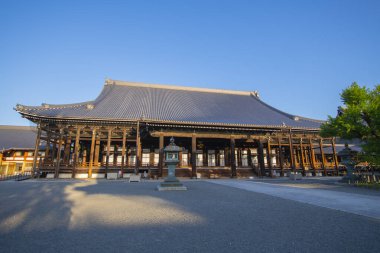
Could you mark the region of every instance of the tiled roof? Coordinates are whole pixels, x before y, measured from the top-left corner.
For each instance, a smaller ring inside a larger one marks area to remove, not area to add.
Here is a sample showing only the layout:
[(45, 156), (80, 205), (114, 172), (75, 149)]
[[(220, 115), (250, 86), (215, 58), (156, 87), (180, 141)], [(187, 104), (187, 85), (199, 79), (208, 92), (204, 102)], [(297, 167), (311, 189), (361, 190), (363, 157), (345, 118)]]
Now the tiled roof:
[(291, 127), (313, 129), (318, 129), (322, 121), (314, 120), (288, 114), (280, 111), (266, 104), (259, 99), (256, 92), (218, 90), (186, 87), (162, 85), (156, 85), (108, 80), (99, 96), (93, 101), (75, 104), (60, 105), (24, 106), (18, 105), (16, 109), (22, 114), (41, 117), (65, 119), (105, 120), (135, 120), (139, 119), (156, 122), (205, 124), (220, 125), (253, 126), (280, 127), (286, 126)]
[(0, 126), (0, 150), (7, 149), (33, 149), (35, 144), (35, 141), (37, 133), (36, 128), (32, 127), (24, 126)]

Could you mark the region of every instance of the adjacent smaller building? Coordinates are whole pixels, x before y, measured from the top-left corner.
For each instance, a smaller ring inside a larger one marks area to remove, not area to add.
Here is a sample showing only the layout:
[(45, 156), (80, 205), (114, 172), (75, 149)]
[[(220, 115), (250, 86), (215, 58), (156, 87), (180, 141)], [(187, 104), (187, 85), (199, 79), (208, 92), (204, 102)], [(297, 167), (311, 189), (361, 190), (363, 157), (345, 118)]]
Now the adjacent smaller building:
[[(32, 172), (34, 156), (35, 143), (37, 132), (35, 127), (21, 126), (0, 126), (0, 175), (16, 175), (22, 173), (30, 173)], [(37, 165), (39, 160), (44, 157), (43, 147), (41, 147), (38, 154)]]

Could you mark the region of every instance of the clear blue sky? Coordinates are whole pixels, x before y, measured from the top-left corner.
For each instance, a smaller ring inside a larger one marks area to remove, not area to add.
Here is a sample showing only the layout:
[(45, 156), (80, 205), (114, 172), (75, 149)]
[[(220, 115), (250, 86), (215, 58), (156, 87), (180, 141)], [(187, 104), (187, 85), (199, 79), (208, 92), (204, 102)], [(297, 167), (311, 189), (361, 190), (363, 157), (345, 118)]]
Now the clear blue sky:
[(354, 81), (371, 88), (380, 82), (380, 1), (319, 0), (279, 1), (202, 0), (150, 1), (102, 1), (90, 0), (34, 1), (0, 0), (0, 124), (29, 125), (28, 121), (20, 117), (13, 109), (17, 102), (26, 105), (39, 105), (44, 102), (56, 104), (78, 102), (95, 99), (101, 90), (106, 77), (119, 80), (239, 90), (258, 90), (263, 101), (286, 112), (319, 119), (326, 119), (328, 115), (336, 116), (336, 108), (340, 104), (339, 93)]

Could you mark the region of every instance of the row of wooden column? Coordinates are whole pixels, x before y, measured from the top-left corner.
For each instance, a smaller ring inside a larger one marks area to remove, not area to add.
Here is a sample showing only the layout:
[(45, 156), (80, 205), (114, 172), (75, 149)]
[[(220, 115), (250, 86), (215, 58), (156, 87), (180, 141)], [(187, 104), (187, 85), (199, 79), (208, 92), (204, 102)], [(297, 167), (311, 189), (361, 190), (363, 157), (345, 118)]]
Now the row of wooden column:
[[(49, 131), (47, 133), (46, 158), (49, 153), (50, 146), (52, 143), (52, 162), (56, 156), (55, 178), (59, 175), (60, 162), (62, 145), (65, 143), (64, 152), (64, 161), (68, 161), (70, 155), (71, 135), (67, 135), (65, 141), (63, 129), (58, 132), (51, 142), (52, 137)], [(99, 153), (99, 141), (96, 136), (99, 128), (95, 127), (92, 129), (91, 140), (90, 157), (89, 161), (88, 174), (92, 178), (92, 172), (95, 160), (97, 164)], [(270, 138), (266, 138), (267, 148), (267, 154), (268, 167), (272, 177), (272, 170), (273, 168), (271, 156), (272, 157), (271, 149), (273, 144), (278, 146), (279, 150), (279, 158), (281, 173), (282, 176), (284, 172), (284, 159), (282, 151), (282, 138), (279, 137), (277, 143), (272, 144)], [(77, 127), (75, 134), (75, 141), (73, 157), (73, 165), (72, 176), (75, 177), (79, 154), (79, 144), (81, 133), (84, 127)], [(191, 138), (191, 163), (192, 165), (191, 174), (194, 179), (197, 175), (196, 154), (197, 135), (194, 133)], [(141, 161), (142, 150), (140, 132), (140, 125), (138, 122), (136, 134), (136, 158), (135, 169), (137, 174)], [(230, 155), (231, 177), (237, 177), (235, 158), (235, 138), (231, 135), (230, 142)], [(264, 140), (259, 138), (257, 141), (258, 147), (258, 155), (260, 171), (265, 176), (264, 148), (263, 145)], [(164, 145), (164, 133), (159, 135), (159, 176), (162, 177), (162, 173), (164, 161), (163, 153)], [(108, 172), (109, 164), (110, 148), (113, 128), (108, 128), (107, 133), (106, 172)], [(293, 139), (290, 133), (288, 137), (291, 167), (295, 172), (295, 161), (293, 145)], [(41, 135), (41, 127), (38, 127), (33, 164), (34, 171), (37, 163), (38, 151)], [(122, 147), (122, 173), (125, 166), (126, 142), (127, 131), (123, 128)], [(312, 169), (316, 170), (314, 149), (311, 138), (309, 138), (309, 153), (311, 157), (310, 162)], [(320, 139), (319, 143), (322, 160), (321, 163), (325, 174), (327, 173), (325, 163), (322, 139)], [(304, 158), (304, 146), (302, 138), (300, 142), (301, 155), (300, 164), (303, 171), (305, 171)], [(337, 169), (338, 166), (337, 157), (335, 147), (335, 140), (333, 137), (332, 142), (334, 164)], [(58, 153), (57, 150), (57, 144), (58, 146)]]

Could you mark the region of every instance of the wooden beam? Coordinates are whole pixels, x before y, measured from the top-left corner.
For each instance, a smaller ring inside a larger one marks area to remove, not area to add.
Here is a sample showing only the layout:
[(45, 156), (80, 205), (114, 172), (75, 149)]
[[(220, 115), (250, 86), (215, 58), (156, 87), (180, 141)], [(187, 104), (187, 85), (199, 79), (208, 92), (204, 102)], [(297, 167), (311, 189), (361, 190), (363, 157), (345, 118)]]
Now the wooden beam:
[[(192, 132), (170, 131), (151, 131), (150, 134), (153, 137), (159, 137), (161, 133), (162, 134), (166, 137), (178, 137), (191, 138), (193, 134)], [(214, 139), (212, 138), (223, 139), (228, 139), (232, 136), (231, 135), (230, 133), (214, 133), (216, 132), (204, 133), (206, 132), (201, 133), (197, 132), (197, 138), (207, 138)], [(237, 134), (239, 133), (233, 134), (233, 135), (235, 139), (245, 140), (249, 140), (261, 138), (262, 139), (267, 137), (267, 135), (265, 134)], [(281, 137), (285, 137), (287, 136), (282, 133), (275, 133), (270, 136), (273, 138)], [(311, 136), (315, 137), (314, 134), (306, 134), (306, 136)], [(287, 145), (288, 144), (283, 144), (283, 146)]]

